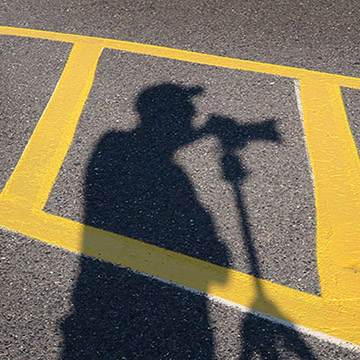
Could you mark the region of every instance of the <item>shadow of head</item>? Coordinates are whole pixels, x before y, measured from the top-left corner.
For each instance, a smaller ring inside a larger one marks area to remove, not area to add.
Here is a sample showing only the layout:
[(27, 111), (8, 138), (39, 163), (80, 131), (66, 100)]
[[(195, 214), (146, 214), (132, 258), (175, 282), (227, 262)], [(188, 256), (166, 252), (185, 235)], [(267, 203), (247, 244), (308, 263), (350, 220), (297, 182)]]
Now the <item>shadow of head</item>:
[(159, 126), (163, 129), (172, 129), (178, 126), (186, 127), (190, 127), (191, 123), (191, 118), (197, 113), (191, 99), (195, 96), (203, 93), (203, 88), (199, 86), (191, 87), (186, 87), (169, 83), (159, 85), (150, 87), (141, 92), (136, 100), (135, 107), (140, 115), (142, 123), (142, 126)]

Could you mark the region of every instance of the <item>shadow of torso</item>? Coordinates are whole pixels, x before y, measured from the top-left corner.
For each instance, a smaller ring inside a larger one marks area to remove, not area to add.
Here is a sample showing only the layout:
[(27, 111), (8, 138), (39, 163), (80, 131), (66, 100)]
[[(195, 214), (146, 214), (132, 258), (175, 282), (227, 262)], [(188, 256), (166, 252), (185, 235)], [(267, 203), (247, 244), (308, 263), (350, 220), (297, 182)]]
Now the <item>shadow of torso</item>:
[[(176, 150), (169, 139), (163, 143), (140, 129), (130, 133), (116, 132), (111, 132), (104, 136), (97, 147), (88, 167), (86, 179), (86, 211), (85, 224), (97, 227), (166, 248), (178, 252), (223, 266), (228, 266), (228, 255), (225, 246), (216, 235), (211, 218), (198, 201), (190, 180), (180, 167), (173, 160), (173, 154)], [(188, 138), (188, 143), (194, 139)]]

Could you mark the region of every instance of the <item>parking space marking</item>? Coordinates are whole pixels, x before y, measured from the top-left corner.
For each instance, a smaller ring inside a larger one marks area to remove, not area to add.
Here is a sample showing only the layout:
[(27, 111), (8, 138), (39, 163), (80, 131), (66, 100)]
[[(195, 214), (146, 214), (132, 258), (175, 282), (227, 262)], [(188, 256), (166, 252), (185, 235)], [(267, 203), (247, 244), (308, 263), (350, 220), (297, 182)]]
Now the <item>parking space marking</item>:
[(333, 84), (315, 82), (310, 79), (304, 79), (299, 82), (303, 107), (304, 125), (314, 177), (317, 221), (317, 258), (319, 273), (321, 281), (321, 293), (323, 297), (359, 302), (360, 298), (360, 249), (359, 245), (360, 235), (360, 167), (357, 149), (349, 126), (347, 116), (343, 104), (340, 87)]
[(73, 43), (93, 44), (106, 48), (165, 58), (213, 66), (249, 71), (257, 72), (299, 79), (311, 76), (314, 80), (323, 81), (341, 86), (360, 89), (360, 79), (342, 75), (332, 74), (292, 67), (265, 63), (213, 55), (159, 46), (125, 41), (71, 34), (67, 34), (38, 30), (0, 26), (0, 34), (7, 35), (21, 36), (49, 40)]
[[(355, 144), (350, 130), (341, 96), (340, 86), (360, 89), (360, 79), (339, 75), (197, 53), (152, 45), (27, 29), (0, 27), (0, 34), (30, 37), (74, 43), (70, 56), (56, 88), (16, 168), (0, 196), (0, 225), (6, 228), (79, 253), (83, 252), (82, 243), (86, 240), (86, 255), (97, 257), (134, 270), (214, 295), (247, 307), (255, 306), (255, 310), (349, 341), (360, 344), (360, 268), (358, 262), (360, 251), (360, 166)], [(300, 94), (303, 108), (304, 126), (315, 182), (315, 195), (317, 218), (317, 254), (322, 296), (315, 296), (233, 270), (224, 268), (177, 253), (43, 212), (44, 205), (74, 136), (77, 124), (93, 82), (98, 60), (103, 48), (108, 48), (196, 63), (289, 77), (300, 80)], [(259, 300), (258, 287), (262, 289), (262, 296)], [(280, 316), (272, 304), (281, 309)]]

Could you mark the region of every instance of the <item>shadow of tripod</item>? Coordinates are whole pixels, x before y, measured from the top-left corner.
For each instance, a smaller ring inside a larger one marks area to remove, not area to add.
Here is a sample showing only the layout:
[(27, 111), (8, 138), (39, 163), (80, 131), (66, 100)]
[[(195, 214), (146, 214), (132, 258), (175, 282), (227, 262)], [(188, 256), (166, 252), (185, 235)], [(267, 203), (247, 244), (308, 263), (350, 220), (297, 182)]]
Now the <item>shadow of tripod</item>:
[[(256, 296), (250, 308), (253, 309), (262, 308), (265, 302), (268, 310), (274, 316), (281, 319), (286, 318), (282, 313), (265, 293), (260, 280), (262, 275), (252, 233), (244, 199), (240, 187), (248, 174), (241, 163), (235, 151), (246, 146), (247, 142), (253, 140), (260, 140), (278, 142), (282, 141), (276, 129), (274, 120), (266, 120), (258, 124), (238, 125), (231, 119), (212, 115), (207, 126), (209, 132), (216, 134), (220, 140), (225, 154), (222, 159), (223, 178), (230, 183), (235, 197), (237, 208), (242, 226), (242, 233), (246, 250), (250, 261), (251, 274), (254, 278), (254, 286), (256, 290)], [(295, 329), (285, 327), (262, 318), (256, 317), (248, 312), (241, 327), (243, 342), (240, 359), (245, 360), (251, 359), (256, 353), (262, 359), (279, 359), (278, 347), (277, 343), (281, 341), (284, 348), (302, 359), (315, 359), (309, 348), (297, 333)], [(259, 336), (259, 329), (266, 329), (267, 331)]]

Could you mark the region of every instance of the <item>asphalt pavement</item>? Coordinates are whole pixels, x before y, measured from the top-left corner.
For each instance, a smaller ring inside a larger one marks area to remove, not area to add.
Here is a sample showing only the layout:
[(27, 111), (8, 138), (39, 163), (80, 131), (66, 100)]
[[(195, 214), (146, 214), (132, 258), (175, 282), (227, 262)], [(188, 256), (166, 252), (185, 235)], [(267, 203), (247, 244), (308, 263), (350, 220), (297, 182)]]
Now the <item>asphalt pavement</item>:
[[(183, 62), (105, 49), (100, 58), (93, 86), (80, 118), (74, 139), (44, 209), (50, 213), (133, 238), (315, 295), (321, 295), (316, 259), (316, 216), (312, 174), (293, 79)], [(359, 359), (359, 350), (354, 346), (248, 313), (232, 304), (101, 261), (76, 254), (3, 229), (0, 236), (1, 310), (0, 358), (9, 359)], [(360, 77), (359, 18), (360, 5), (355, 1), (273, 2), (165, 1), (3, 1), (0, 12), (1, 25), (126, 40), (243, 59)], [(0, 189), (5, 186), (55, 88), (71, 49), (67, 43), (2, 35), (0, 73), (1, 88)], [(356, 144), (360, 149), (360, 90), (343, 88), (342, 93), (350, 125)], [(160, 117), (164, 104), (174, 110), (174, 121), (170, 123), (150, 123)], [(208, 131), (198, 136), (210, 123), (213, 117), (234, 130)], [(250, 230), (253, 253), (249, 252), (249, 236), (243, 228)], [(168, 217), (175, 203), (178, 216)], [(230, 154), (227, 145), (235, 142), (235, 152)], [(193, 98), (186, 95), (186, 89), (193, 89)], [(226, 170), (238, 166), (238, 174)]]

